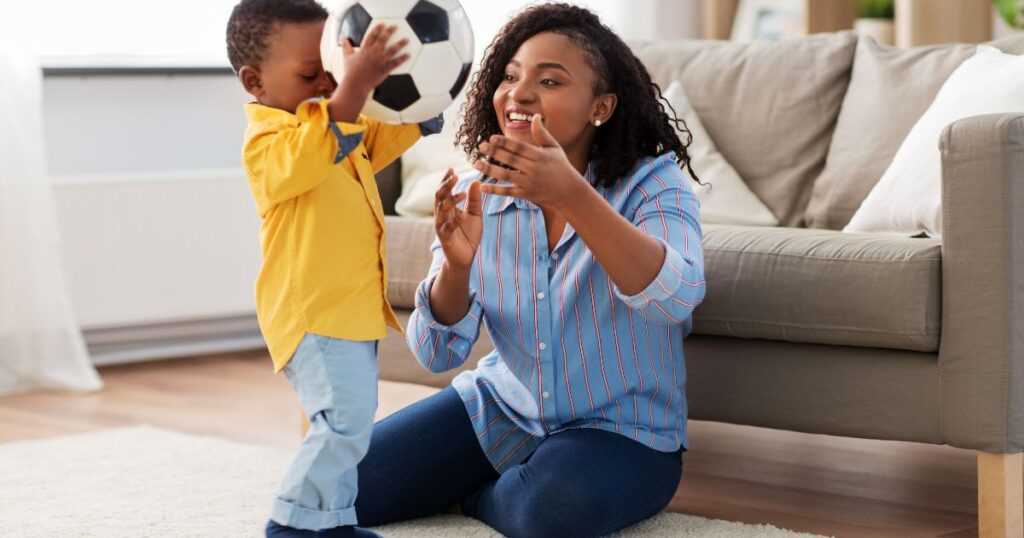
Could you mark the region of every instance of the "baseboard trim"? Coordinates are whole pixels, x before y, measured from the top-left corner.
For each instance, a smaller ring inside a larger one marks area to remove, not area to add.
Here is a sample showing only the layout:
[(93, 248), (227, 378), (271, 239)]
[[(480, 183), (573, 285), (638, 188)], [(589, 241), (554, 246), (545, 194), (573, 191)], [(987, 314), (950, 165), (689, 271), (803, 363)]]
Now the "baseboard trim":
[(126, 327), (117, 327), (85, 330), (83, 334), (94, 365), (101, 366), (190, 356), (265, 348), (265, 343), (261, 335), (255, 315), (227, 318), (184, 321)]

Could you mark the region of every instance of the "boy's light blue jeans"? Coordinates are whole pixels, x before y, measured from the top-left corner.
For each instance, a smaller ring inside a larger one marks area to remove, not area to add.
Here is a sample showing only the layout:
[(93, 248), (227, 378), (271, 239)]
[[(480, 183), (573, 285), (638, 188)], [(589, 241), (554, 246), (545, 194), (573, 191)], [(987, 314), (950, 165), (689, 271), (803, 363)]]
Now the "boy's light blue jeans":
[(357, 494), (357, 466), (367, 452), (377, 405), (377, 341), (361, 342), (337, 339), (307, 333), (283, 371), (298, 394), (301, 405), (310, 422), (310, 427), (281, 484), (271, 512), (271, 519), (280, 524), (299, 529), (317, 530), (358, 523), (354, 507)]

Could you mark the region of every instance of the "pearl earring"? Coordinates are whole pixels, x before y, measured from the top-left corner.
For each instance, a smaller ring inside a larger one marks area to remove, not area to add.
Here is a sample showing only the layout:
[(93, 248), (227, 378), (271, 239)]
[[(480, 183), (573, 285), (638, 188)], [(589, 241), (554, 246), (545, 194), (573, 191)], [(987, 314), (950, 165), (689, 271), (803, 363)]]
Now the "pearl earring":
[(596, 119), (594, 123), (595, 127), (600, 127), (602, 123), (600, 119)]

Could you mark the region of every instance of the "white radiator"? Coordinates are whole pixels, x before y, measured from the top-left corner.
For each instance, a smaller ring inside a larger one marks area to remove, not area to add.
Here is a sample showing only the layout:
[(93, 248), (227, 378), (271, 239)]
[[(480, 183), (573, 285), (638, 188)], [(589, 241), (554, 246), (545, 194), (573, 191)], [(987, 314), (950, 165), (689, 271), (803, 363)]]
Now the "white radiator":
[(227, 170), (61, 177), (54, 178), (55, 196), (67, 277), (75, 312), (84, 332), (95, 362), (99, 364), (250, 348), (263, 345), (255, 319), (253, 284), (260, 262), (258, 234), (259, 220), (242, 170)]

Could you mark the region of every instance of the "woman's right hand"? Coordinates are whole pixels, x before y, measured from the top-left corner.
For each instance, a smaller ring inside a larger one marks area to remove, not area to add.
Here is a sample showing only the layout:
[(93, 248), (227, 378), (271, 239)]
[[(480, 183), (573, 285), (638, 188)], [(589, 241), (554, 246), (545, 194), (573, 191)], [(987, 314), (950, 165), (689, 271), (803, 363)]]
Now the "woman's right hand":
[[(482, 237), (482, 195), (479, 182), (475, 181), (470, 184), (468, 191), (453, 196), (452, 191), (458, 179), (453, 170), (449, 169), (435, 195), (435, 230), (448, 264), (459, 269), (467, 269), (471, 266)], [(466, 210), (458, 209), (457, 204), (467, 199)]]

